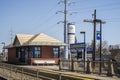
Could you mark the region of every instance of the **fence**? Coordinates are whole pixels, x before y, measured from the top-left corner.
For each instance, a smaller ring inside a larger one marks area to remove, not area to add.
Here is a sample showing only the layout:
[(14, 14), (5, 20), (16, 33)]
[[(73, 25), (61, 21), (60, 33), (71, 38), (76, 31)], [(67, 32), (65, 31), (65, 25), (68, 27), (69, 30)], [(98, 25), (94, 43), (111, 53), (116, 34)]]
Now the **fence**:
[(8, 80), (41, 80), (39, 79), (47, 80), (51, 80), (54, 78), (50, 78), (48, 74), (48, 76), (43, 76), (47, 74), (43, 72), (41, 72), (41, 71), (37, 69), (33, 69), (25, 68), (18, 66), (10, 64), (2, 63), (0, 63), (0, 76)]
[(94, 80), (97, 78), (85, 77), (77, 75), (70, 74), (66, 73), (59, 71), (61, 72), (57, 71), (59, 72), (55, 71), (53, 71), (49, 70), (51, 71), (48, 70), (31, 68), (31, 69), (14, 65), (2, 63), (0, 63), (0, 76), (4, 78), (6, 79), (4, 80), (85, 80), (87, 79)]
[[(37, 80), (38, 78), (36, 74), (33, 76), (31, 76), (24, 74), (25, 72), (23, 68), (22, 67), (18, 67), (10, 64), (0, 63), (0, 76), (3, 77), (8, 80)], [(32, 73), (31, 75), (33, 75)], [(35, 75), (36, 75), (36, 76), (35, 77)]]
[(62, 70), (75, 71), (75, 72), (88, 73), (89, 74), (90, 73), (101, 74), (109, 76), (120, 76), (120, 62), (115, 62), (111, 60), (105, 61), (89, 61), (91, 60), (86, 61), (74, 60), (69, 61), (71, 60), (60, 60), (60, 62), (59, 69)]

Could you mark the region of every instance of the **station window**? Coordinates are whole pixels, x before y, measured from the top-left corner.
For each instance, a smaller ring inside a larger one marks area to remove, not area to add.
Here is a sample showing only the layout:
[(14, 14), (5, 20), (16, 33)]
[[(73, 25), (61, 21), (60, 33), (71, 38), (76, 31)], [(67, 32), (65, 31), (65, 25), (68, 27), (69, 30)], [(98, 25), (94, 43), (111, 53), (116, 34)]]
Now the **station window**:
[(25, 57), (25, 54), (28, 54), (28, 58), (40, 58), (41, 56), (41, 51), (40, 47), (36, 46), (35, 47), (31, 47), (27, 48), (24, 47), (20, 48), (16, 48), (16, 57), (19, 58), (20, 58), (20, 55), (21, 57), (23, 52)]
[(59, 48), (57, 47), (55, 47), (53, 48), (54, 58), (58, 58)]
[(34, 47), (33, 56), (33, 58), (40, 58), (41, 57), (40, 53), (41, 55), (41, 51), (40, 47)]

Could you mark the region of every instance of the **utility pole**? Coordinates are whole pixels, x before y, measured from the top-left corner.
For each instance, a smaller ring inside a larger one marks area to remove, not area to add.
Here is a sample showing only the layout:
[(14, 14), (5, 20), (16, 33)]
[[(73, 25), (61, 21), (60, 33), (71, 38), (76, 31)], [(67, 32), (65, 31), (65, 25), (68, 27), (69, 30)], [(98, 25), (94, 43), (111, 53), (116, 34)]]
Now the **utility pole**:
[[(68, 44), (68, 33), (67, 35), (68, 31), (67, 25), (68, 23), (68, 14), (68, 10), (67, 10), (69, 5), (75, 3), (73, 2), (69, 2), (69, 0), (60, 0), (60, 1), (58, 4), (62, 3), (61, 2), (64, 3), (64, 11), (59, 11), (55, 13), (61, 12), (64, 13), (64, 21), (61, 21), (57, 23), (59, 24), (60, 22), (64, 23), (64, 43)], [(68, 54), (69, 56), (68, 51), (68, 45), (64, 47), (64, 55), (67, 60), (68, 58)], [(69, 13), (71, 15), (74, 13), (78, 13), (76, 12), (71, 12), (73, 13)]]
[[(67, 30), (68, 30), (67, 27), (67, 10), (68, 0), (64, 0), (64, 8), (65, 6), (64, 11), (64, 43), (68, 43), (68, 42), (67, 39), (68, 41)], [(68, 46), (64, 47), (65, 52), (64, 52), (66, 60), (67, 58), (68, 60)]]
[(95, 57), (96, 49), (96, 10), (94, 10), (94, 15), (93, 13), (94, 19), (95, 20), (91, 20), (85, 19), (84, 22), (89, 22), (94, 24), (94, 28), (93, 37), (93, 61), (95, 61)]
[[(84, 20), (84, 22), (89, 22), (94, 23), (94, 32), (93, 37), (94, 35), (93, 42), (93, 61), (94, 61), (95, 61), (96, 47), (96, 23), (99, 23), (100, 25), (100, 55), (99, 53), (100, 57), (100, 60), (99, 58), (100, 63), (100, 67), (99, 70), (101, 75), (101, 57), (102, 53), (101, 55), (102, 49), (102, 24), (105, 24), (107, 22), (100, 20), (102, 19), (96, 19), (96, 10), (94, 10), (94, 15), (93, 13), (94, 19), (95, 20)], [(95, 68), (95, 63), (93, 62), (93, 68), (94, 66)]]
[[(58, 3), (62, 3), (60, 2), (64, 3), (64, 11), (59, 11), (55, 13), (61, 12), (64, 13), (64, 21), (61, 21), (57, 23), (59, 24), (60, 22), (64, 23), (64, 43), (68, 44), (68, 40), (67, 31), (68, 30), (67, 27), (68, 20), (67, 19), (68, 15), (67, 17), (68, 13), (67, 8), (68, 4), (68, 0), (62, 0)], [(64, 55), (67, 60), (68, 58), (68, 45), (64, 47)]]
[(93, 45), (93, 61), (95, 61), (96, 48), (96, 10), (94, 10), (94, 15), (93, 13), (94, 17), (94, 21), (93, 19), (94, 23), (94, 32), (93, 35), (94, 33)]

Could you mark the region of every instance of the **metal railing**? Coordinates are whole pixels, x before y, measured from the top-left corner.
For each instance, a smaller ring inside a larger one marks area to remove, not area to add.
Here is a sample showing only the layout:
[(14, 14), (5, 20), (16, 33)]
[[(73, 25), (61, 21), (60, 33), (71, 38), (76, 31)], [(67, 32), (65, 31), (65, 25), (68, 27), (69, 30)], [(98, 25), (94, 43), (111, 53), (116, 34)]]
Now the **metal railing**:
[(84, 73), (88, 73), (89, 75), (89, 73), (100, 74), (110, 76), (120, 76), (120, 62), (115, 62), (111, 60), (105, 61), (89, 61), (91, 60), (85, 61), (85, 63), (84, 65), (84, 61), (76, 60), (70, 60), (72, 61), (68, 60), (60, 60), (60, 62), (59, 69), (62, 70), (72, 71)]
[(40, 79), (45, 80), (83, 80), (90, 79), (88, 80), (93, 80), (96, 78), (85, 77), (77, 75), (69, 74), (59, 71), (51, 71), (42, 69), (30, 68), (20, 67), (18, 64), (17, 66), (15, 65), (3, 63), (0, 63), (0, 76), (3, 77), (8, 80), (42, 80)]
[(10, 64), (2, 63), (0, 63), (0, 76), (5, 78), (6, 79), (11, 80), (15, 79), (13, 80), (38, 80), (43, 79), (52, 80), (53, 78), (48, 77), (44, 76), (43, 77), (38, 69), (33, 69), (35, 70), (25, 68), (18, 66)]

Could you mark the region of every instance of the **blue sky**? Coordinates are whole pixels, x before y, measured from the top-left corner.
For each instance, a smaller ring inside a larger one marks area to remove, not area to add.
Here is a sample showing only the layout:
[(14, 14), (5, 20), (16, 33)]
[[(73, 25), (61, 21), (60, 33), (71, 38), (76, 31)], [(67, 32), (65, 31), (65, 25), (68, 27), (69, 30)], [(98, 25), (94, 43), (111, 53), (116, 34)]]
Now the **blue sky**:
[[(60, 4), (57, 3), (61, 0), (0, 0), (0, 34), (1, 34), (0, 38), (0, 42), (5, 42), (7, 46), (7, 44), (11, 43), (11, 36), (10, 34), (12, 29), (13, 39), (15, 36), (15, 34), (35, 34), (43, 32), (44, 33), (62, 41), (63, 41), (63, 23), (59, 24), (56, 22), (63, 21), (64, 17), (64, 16), (62, 13), (56, 14), (57, 11), (60, 11), (64, 9), (64, 5), (62, 3)], [(85, 31), (86, 33), (86, 39), (88, 43), (92, 43), (91, 42), (93, 38), (93, 25), (90, 23), (86, 23), (82, 21), (85, 19), (93, 19), (92, 16), (95, 8), (97, 11), (97, 18), (107, 22), (103, 26), (103, 40), (108, 42), (109, 45), (120, 44), (120, 36), (119, 38), (120, 32), (120, 8), (120, 0), (70, 0), (70, 2), (76, 2), (75, 4), (71, 4), (68, 9), (69, 13), (73, 12), (77, 12), (77, 14), (69, 15), (68, 16), (68, 21), (71, 22), (75, 22), (76, 30), (76, 35), (78, 42), (82, 42), (83, 40), (83, 35), (80, 34), (80, 31)], [(0, 52), (3, 45), (1, 43), (0, 45)], [(99, 25), (97, 25), (97, 29), (99, 29)]]

